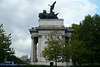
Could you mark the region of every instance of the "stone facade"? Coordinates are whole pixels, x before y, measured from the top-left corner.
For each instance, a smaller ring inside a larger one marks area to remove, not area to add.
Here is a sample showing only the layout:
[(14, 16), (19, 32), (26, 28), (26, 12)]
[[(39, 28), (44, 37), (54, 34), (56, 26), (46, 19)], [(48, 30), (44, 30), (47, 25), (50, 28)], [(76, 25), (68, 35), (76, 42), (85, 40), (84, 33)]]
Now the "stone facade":
[[(62, 19), (40, 19), (39, 22), (39, 26), (37, 27), (33, 27), (35, 28), (29, 29), (29, 30), (31, 34), (32, 43), (31, 50), (31, 63), (34, 64), (45, 64), (49, 65), (50, 63), (51, 62), (44, 60), (46, 59), (41, 56), (42, 51), (47, 44), (46, 42), (47, 42), (46, 38), (44, 37), (46, 36), (51, 32), (53, 28), (57, 28), (62, 34), (64, 38), (70, 39), (70, 36), (73, 31), (73, 29), (69, 29), (68, 27), (64, 27), (63, 21), (65, 20)], [(57, 65), (63, 66), (64, 65), (65, 67), (66, 63), (60, 63)]]

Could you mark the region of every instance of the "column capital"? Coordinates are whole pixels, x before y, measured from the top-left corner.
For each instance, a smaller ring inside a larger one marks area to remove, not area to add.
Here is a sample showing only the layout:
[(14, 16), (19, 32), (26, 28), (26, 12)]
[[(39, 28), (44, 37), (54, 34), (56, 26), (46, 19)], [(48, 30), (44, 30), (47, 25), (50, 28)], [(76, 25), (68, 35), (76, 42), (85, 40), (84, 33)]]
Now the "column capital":
[(32, 39), (34, 39), (34, 36), (31, 36)]
[(37, 36), (31, 36), (32, 39), (34, 39), (35, 37), (39, 37)]

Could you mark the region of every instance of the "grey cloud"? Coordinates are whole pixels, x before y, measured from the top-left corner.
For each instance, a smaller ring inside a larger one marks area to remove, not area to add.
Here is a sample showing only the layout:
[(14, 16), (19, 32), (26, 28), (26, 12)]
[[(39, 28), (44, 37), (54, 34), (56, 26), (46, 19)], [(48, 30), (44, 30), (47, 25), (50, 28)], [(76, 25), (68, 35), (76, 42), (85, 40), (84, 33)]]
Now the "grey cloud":
[[(17, 57), (18, 55), (20, 56), (24, 54), (28, 54), (31, 46), (30, 34), (28, 29), (32, 28), (30, 27), (34, 27), (38, 26), (38, 19), (39, 21), (38, 14), (43, 10), (47, 10), (49, 13), (49, 8), (48, 4), (52, 4), (55, 0), (0, 0), (0, 24), (2, 23), (4, 24), (4, 28), (7, 33), (12, 33), (12, 47), (15, 48), (16, 53)], [(60, 12), (59, 17), (64, 19), (65, 20), (64, 23), (66, 26), (70, 26), (73, 22), (78, 23), (79, 23), (80, 19), (81, 21), (85, 15), (89, 13), (92, 14), (94, 14), (96, 9), (96, 7), (92, 4), (87, 1), (88, 0), (84, 1), (78, 1), (73, 3), (73, 2), (73, 0), (57, 0), (56, 6), (54, 7), (57, 7), (53, 10), (56, 12)], [(79, 4), (84, 4), (86, 5), (81, 5), (82, 7), (76, 5)], [(73, 4), (74, 4), (75, 7), (73, 11)], [(24, 47), (22, 48), (19, 46), (23, 46), (24, 44)], [(85, 8), (82, 8), (83, 6)], [(91, 9), (92, 7), (92, 11)], [(77, 21), (76, 19), (77, 17)], [(23, 43), (24, 42), (26, 43)], [(22, 54), (21, 53), (22, 51)]]

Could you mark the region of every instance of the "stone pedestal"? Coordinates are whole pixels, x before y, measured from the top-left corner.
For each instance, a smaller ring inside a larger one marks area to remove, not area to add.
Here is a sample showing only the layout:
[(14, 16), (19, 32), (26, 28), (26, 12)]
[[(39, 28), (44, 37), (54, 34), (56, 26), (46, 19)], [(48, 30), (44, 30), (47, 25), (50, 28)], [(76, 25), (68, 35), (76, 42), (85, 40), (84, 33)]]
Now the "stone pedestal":
[(64, 26), (63, 21), (65, 20), (61, 19), (40, 19), (39, 22), (39, 26), (44, 27), (52, 26), (59, 27), (63, 27)]
[[(42, 63), (46, 65), (50, 64), (49, 63), (49, 62), (45, 60), (46, 59), (41, 56), (42, 52), (42, 51), (46, 45), (49, 45), (45, 42), (47, 41), (45, 37), (46, 36), (51, 32), (53, 28), (56, 28), (62, 33), (63, 37), (68, 38), (70, 37), (71, 32), (73, 32), (73, 30), (68, 28), (69, 27), (64, 27), (63, 22), (65, 20), (61, 19), (40, 19), (39, 22), (39, 26), (37, 27), (33, 27), (35, 28), (29, 29), (29, 30), (31, 34), (32, 41), (31, 54), (31, 63), (35, 64), (33, 63), (38, 64), (42, 64)], [(65, 65), (63, 66), (67, 65), (64, 63), (59, 63), (58, 66), (60, 64), (60, 66), (63, 65), (61, 66)], [(37, 42), (38, 44), (38, 49), (37, 46)]]

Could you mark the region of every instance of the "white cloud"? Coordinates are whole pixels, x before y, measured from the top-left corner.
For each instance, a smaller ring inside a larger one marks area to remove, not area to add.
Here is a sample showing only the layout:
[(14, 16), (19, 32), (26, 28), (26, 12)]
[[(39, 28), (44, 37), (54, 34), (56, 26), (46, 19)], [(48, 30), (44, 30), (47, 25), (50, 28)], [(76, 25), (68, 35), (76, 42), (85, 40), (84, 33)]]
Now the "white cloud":
[(12, 42), (13, 40), (11, 47), (15, 49), (15, 53), (17, 53), (14, 55), (21, 57), (23, 55), (30, 55), (30, 52), (31, 48), (30, 50), (31, 44), (31, 38), (28, 33), (30, 33), (25, 31), (25, 30), (19, 28), (13, 27), (11, 28), (13, 29), (12, 32), (13, 30), (12, 35)]
[[(61, 0), (59, 0), (59, 4), (57, 8), (60, 8), (56, 10), (59, 11), (60, 11), (59, 17), (64, 18), (65, 22), (64, 21), (65, 25), (70, 26), (71, 26), (72, 23), (77, 23), (77, 24), (84, 19), (85, 16), (89, 14), (92, 15), (94, 15), (96, 12), (97, 6), (89, 2), (87, 1), (89, 0), (64, 0), (64, 2), (62, 1), (61, 3)], [(62, 7), (61, 8), (61, 6), (62, 6)]]
[[(30, 50), (31, 45), (31, 41), (30, 37), (29, 37), (25, 39), (20, 39), (15, 41), (15, 43), (14, 41), (12, 46), (15, 50), (15, 52), (16, 54), (14, 55), (19, 56), (21, 57), (23, 54), (26, 55), (30, 55), (30, 52), (31, 48)], [(19, 53), (20, 53), (20, 54), (19, 55)]]
[[(41, 10), (47, 10), (47, 12), (49, 12), (49, 8), (51, 8), (47, 5), (50, 4), (50, 5), (56, 0), (2, 0), (2, 2), (0, 4), (0, 23), (3, 23), (4, 25), (5, 30), (9, 33), (9, 32), (12, 33), (12, 46), (15, 50), (16, 51), (16, 55), (20, 57), (23, 55), (27, 55), (25, 54), (31, 55), (29, 54), (31, 49), (30, 46), (31, 48), (31, 39), (30, 34), (28, 30), (29, 28), (33, 27), (38, 26), (38, 18), (39, 20), (38, 15), (39, 13), (43, 11)], [(97, 7), (96, 5), (91, 3), (87, 0), (57, 0), (57, 2), (55, 6), (55, 10), (54, 8), (55, 13), (59, 12), (58, 18), (59, 17), (64, 19), (64, 25), (67, 26), (71, 26), (72, 23), (77, 23), (77, 24), (82, 20), (84, 19), (84, 16), (89, 15), (87, 14), (94, 15), (96, 12)]]

